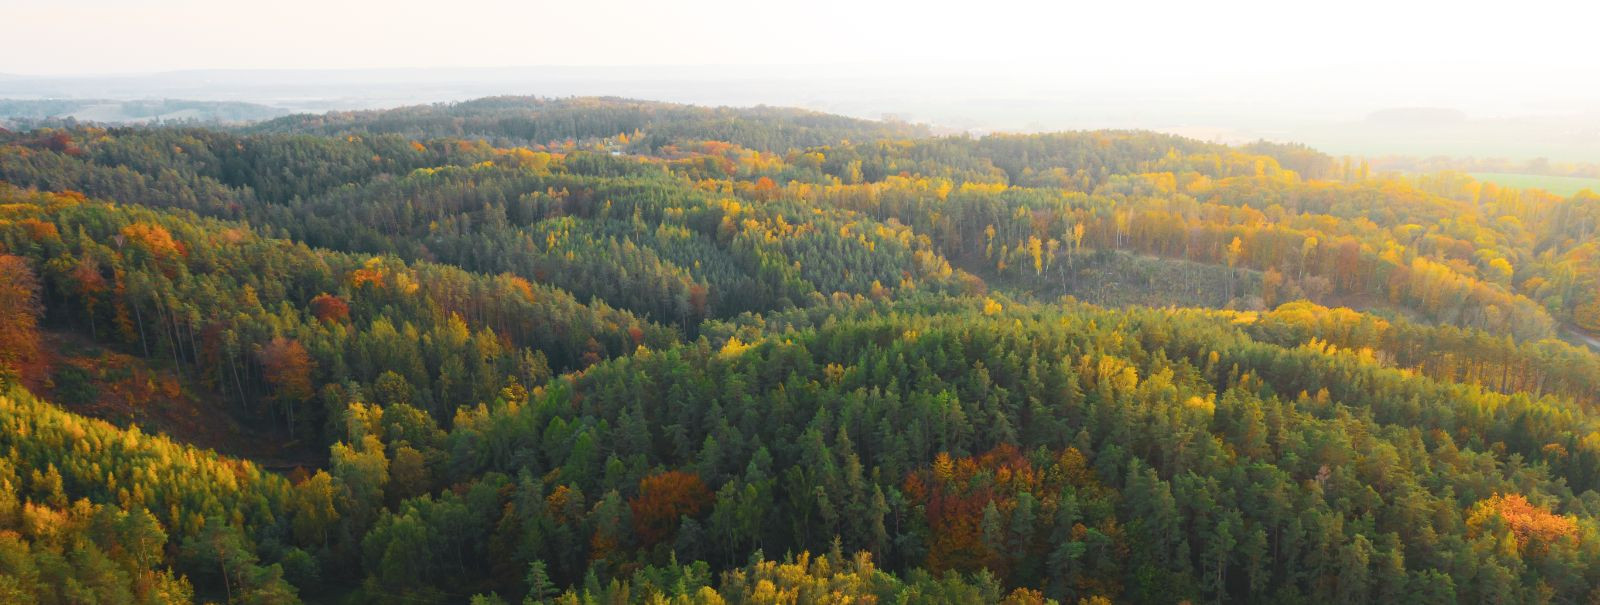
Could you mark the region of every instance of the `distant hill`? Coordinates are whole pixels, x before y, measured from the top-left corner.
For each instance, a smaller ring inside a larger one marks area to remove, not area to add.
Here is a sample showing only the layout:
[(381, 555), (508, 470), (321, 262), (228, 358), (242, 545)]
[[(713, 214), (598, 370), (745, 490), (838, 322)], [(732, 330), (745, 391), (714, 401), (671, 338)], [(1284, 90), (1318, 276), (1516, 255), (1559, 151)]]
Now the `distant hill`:
[(1304, 142), (1333, 155), (1404, 156), (1427, 158), (1438, 156), (1475, 159), (1504, 158), (1520, 163), (1543, 159), (1553, 163), (1600, 163), (1600, 115), (1498, 117), (1470, 116), (1454, 109), (1426, 108), (1400, 108), (1376, 111), (1360, 121), (1311, 124), (1289, 128), (1270, 139)]
[(522, 144), (614, 137), (619, 134), (644, 134), (636, 143), (652, 150), (670, 142), (689, 140), (720, 140), (763, 151), (836, 144), (840, 142), (929, 136), (926, 127), (898, 122), (865, 120), (798, 109), (761, 106), (745, 108), (711, 107), (634, 100), (612, 97), (545, 98), (526, 96), (500, 96), (462, 102), (412, 106), (386, 110), (332, 112), (320, 115), (292, 115), (267, 122), (250, 129), (262, 133), (340, 134), (353, 133), (394, 134), (427, 138), (450, 137), (483, 138), (495, 143)]
[[(0, 99), (0, 120), (16, 121), (57, 120), (73, 120), (106, 123), (147, 123), (172, 121), (214, 123), (235, 123), (259, 121), (285, 115), (288, 111), (280, 108), (244, 102), (200, 101), (172, 99), (124, 100), (88, 99)], [(8, 77), (0, 73), (0, 80)]]
[(1455, 124), (1466, 122), (1468, 118), (1466, 114), (1460, 110), (1449, 108), (1421, 107), (1404, 107), (1379, 110), (1368, 115), (1366, 119), (1367, 123), (1377, 125), (1400, 126), (1423, 126), (1432, 125)]

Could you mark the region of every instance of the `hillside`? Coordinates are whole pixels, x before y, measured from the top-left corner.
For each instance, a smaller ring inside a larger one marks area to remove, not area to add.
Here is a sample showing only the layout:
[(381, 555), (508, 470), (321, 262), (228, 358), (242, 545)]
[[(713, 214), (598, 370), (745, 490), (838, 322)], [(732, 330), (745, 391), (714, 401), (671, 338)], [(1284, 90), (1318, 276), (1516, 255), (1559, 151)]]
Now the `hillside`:
[(444, 105), (282, 118), (246, 128), (91, 127), (0, 132), (0, 534), (0, 602), (628, 603), (1585, 602), (1600, 584), (1600, 354), (1560, 338), (1600, 333), (1600, 197), (1509, 188), (1450, 172), (1393, 176), (1295, 144), (1231, 147), (1135, 130), (934, 138), (920, 128), (776, 108), (706, 108), (617, 99), (494, 98)]
[(559, 144), (564, 141), (588, 142), (625, 135), (634, 141), (619, 141), (621, 149), (654, 151), (664, 144), (685, 140), (716, 140), (766, 152), (832, 144), (846, 140), (870, 140), (927, 136), (926, 128), (908, 124), (875, 122), (781, 107), (713, 108), (606, 97), (552, 98), (526, 97), (494, 97), (462, 102), (412, 106), (395, 109), (286, 116), (254, 126), (249, 131), (261, 133), (346, 134), (393, 134), (424, 138), (452, 137), (487, 140), (496, 144), (536, 145)]
[(70, 120), (101, 123), (159, 123), (163, 122), (225, 124), (252, 122), (281, 116), (289, 112), (278, 108), (253, 103), (167, 99), (122, 100), (74, 99), (0, 99), (0, 123), (28, 124), (33, 123)]

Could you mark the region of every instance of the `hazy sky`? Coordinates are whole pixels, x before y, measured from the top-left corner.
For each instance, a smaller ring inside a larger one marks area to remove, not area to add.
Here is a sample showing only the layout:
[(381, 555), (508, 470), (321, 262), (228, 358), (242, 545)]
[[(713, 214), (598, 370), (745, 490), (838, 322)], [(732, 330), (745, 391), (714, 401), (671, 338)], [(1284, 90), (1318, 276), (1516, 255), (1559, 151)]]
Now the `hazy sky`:
[[(1600, 58), (1592, 42), (1600, 11), (1584, 1), (1352, 0), (1325, 2), (1271, 0), (919, 1), (829, 0), (770, 2), (739, 0), (270, 0), (0, 0), (0, 73), (49, 76), (134, 74), (193, 69), (306, 69), (627, 65), (772, 66), (728, 71), (727, 77), (848, 75), (881, 79), (885, 71), (919, 76), (918, 85), (938, 98), (990, 94), (1009, 98), (1060, 99), (1125, 90), (1157, 91), (1175, 103), (1224, 105), (1231, 110), (1336, 107), (1345, 117), (1385, 106), (1446, 106), (1480, 117), (1534, 114), (1600, 114)], [(982, 84), (954, 78), (975, 73), (991, 79)]]
[(1274, 0), (1168, 1), (929, 1), (818, 0), (785, 2), (733, 0), (280, 0), (249, 2), (230, 0), (0, 0), (0, 12), (8, 22), (0, 39), (0, 72), (37, 75), (130, 73), (202, 68), (317, 68), (527, 65), (885, 63), (917, 65), (1015, 66), (1021, 70), (1102, 76), (1138, 69), (1176, 76), (1218, 75), (1355, 65), (1395, 75), (1422, 68), (1448, 67), (1484, 75), (1520, 78), (1529, 71), (1581, 69), (1589, 81), (1600, 71), (1593, 40), (1596, 11), (1579, 2), (1454, 2), (1399, 0), (1308, 2)]

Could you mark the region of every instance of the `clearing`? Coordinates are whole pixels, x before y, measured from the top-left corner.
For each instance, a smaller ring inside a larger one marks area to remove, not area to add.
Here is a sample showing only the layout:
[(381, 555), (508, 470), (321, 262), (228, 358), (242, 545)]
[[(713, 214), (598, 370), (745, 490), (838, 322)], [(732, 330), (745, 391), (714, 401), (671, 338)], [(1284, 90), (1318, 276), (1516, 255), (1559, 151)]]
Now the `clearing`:
[(1474, 172), (1470, 176), (1480, 181), (1489, 182), (1504, 186), (1525, 189), (1541, 189), (1557, 195), (1570, 196), (1585, 189), (1600, 193), (1600, 178), (1553, 176), (1517, 173)]
[(124, 426), (135, 425), (148, 434), (165, 434), (175, 440), (215, 451), (233, 457), (248, 459), (269, 470), (286, 471), (296, 467), (317, 468), (325, 461), (311, 443), (290, 443), (285, 432), (257, 419), (228, 405), (195, 380), (174, 370), (170, 364), (153, 363), (133, 355), (116, 352), (76, 334), (41, 330), (42, 370), (23, 382), (35, 394), (71, 412)]

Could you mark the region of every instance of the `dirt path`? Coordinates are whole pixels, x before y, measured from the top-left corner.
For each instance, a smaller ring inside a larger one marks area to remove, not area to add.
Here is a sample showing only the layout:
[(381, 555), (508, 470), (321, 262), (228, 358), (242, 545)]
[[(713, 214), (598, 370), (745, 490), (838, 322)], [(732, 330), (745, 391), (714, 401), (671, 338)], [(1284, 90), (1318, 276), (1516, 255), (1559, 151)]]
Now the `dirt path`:
[(1576, 328), (1568, 325), (1563, 325), (1562, 328), (1564, 333), (1571, 339), (1587, 346), (1595, 352), (1600, 352), (1600, 338), (1591, 336)]

